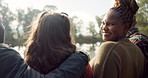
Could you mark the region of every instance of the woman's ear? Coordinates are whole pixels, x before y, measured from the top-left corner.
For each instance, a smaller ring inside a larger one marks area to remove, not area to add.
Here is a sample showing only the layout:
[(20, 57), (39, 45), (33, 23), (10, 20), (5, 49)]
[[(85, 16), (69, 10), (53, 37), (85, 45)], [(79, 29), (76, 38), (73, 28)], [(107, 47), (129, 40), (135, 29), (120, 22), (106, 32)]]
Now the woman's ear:
[(137, 23), (137, 21), (133, 21), (132, 24), (131, 28), (135, 27)]
[(124, 32), (128, 32), (128, 31), (131, 27), (129, 25), (125, 25), (124, 30)]
[(130, 27), (129, 25), (129, 29), (134, 28), (136, 26), (137, 22), (138, 21), (133, 21), (131, 25)]

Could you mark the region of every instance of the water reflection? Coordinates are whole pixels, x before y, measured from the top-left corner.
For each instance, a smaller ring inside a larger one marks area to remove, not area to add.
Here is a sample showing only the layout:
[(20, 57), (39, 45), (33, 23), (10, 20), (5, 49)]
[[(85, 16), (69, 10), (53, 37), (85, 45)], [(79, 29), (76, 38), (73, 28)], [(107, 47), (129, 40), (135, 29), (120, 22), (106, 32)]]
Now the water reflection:
[(87, 52), (89, 55), (91, 60), (93, 57), (94, 57), (96, 52), (98, 48), (99, 45), (100, 47), (101, 42), (98, 42), (94, 44), (87, 44), (83, 43), (85, 44), (80, 44), (78, 43), (76, 44), (78, 52), (79, 50), (82, 51)]
[[(95, 55), (95, 52), (100, 44), (102, 43), (98, 42), (94, 44), (87, 44), (83, 43), (83, 44), (76, 43), (77, 50), (80, 51), (87, 52), (89, 55), (91, 60)], [(22, 47), (15, 46), (17, 47), (12, 48), (19, 52), (22, 57), (24, 58), (24, 53), (25, 49), (24, 45), (23, 47), (21, 46)]]

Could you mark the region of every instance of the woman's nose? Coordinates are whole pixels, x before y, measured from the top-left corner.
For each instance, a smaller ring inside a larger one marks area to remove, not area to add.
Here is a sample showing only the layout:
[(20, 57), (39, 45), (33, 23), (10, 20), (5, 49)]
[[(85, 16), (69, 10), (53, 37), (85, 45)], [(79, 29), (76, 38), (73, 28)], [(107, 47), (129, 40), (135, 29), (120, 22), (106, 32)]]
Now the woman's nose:
[(107, 28), (106, 24), (100, 26), (101, 28), (101, 30), (106, 30)]

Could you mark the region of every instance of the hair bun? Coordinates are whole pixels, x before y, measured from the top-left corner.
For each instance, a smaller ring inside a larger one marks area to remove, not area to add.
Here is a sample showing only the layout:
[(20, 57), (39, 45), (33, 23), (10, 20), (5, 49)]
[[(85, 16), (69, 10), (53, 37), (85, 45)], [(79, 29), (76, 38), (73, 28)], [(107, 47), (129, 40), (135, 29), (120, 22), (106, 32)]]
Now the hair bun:
[(139, 8), (139, 7), (136, 2), (135, 0), (115, 0), (114, 7), (119, 7), (120, 6), (124, 7), (128, 7), (131, 11), (133, 14), (134, 15), (135, 15)]

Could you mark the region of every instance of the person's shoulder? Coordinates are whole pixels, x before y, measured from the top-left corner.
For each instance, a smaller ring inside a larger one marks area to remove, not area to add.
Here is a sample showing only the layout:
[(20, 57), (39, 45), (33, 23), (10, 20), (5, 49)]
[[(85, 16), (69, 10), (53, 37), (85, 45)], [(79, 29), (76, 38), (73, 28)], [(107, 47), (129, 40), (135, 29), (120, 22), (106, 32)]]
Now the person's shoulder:
[(11, 59), (16, 59), (21, 58), (20, 54), (15, 50), (9, 47), (8, 45), (4, 44), (0, 44), (0, 57), (2, 57), (6, 59), (8, 58), (9, 60), (11, 56)]
[(118, 46), (119, 42), (113, 41), (107, 41), (105, 42), (100, 45), (98, 49), (99, 53), (101, 53), (105, 54), (111, 51), (113, 51), (117, 44)]
[(1, 52), (5, 53), (9, 53), (13, 54), (14, 53), (19, 53), (13, 49), (8, 46), (10, 45), (4, 44), (0, 44), (0, 52), (3, 53)]
[(136, 38), (146, 40), (148, 41), (148, 36), (140, 32), (136, 33), (130, 38)]
[(102, 47), (108, 48), (106, 47), (110, 48), (108, 47), (113, 47), (115, 45), (119, 44), (119, 42), (113, 41), (107, 41), (103, 43), (99, 46)]
[(148, 43), (148, 36), (147, 36), (143, 34), (141, 34), (141, 37), (142, 41), (147, 41)]
[(5, 45), (0, 45), (0, 59), (1, 67), (0, 68), (2, 68), (4, 70), (11, 70), (11, 68), (16, 66), (16, 65), (20, 66), (18, 65), (23, 64), (23, 60), (19, 53), (16, 51), (10, 48), (9, 46)]
[[(126, 44), (127, 45), (130, 45), (130, 43), (128, 43), (127, 41), (127, 44), (126, 43), (126, 42), (122, 41), (123, 40), (119, 41), (107, 41), (101, 44), (99, 48), (99, 50), (107, 52), (110, 51), (115, 51), (120, 49), (124, 49), (125, 47), (125, 43)], [(130, 42), (130, 41), (129, 40), (129, 42)]]
[(131, 41), (136, 44), (138, 44), (148, 42), (148, 36), (144, 35), (146, 34), (139, 33), (141, 34), (137, 34), (133, 36), (130, 38), (129, 37), (130, 41)]

